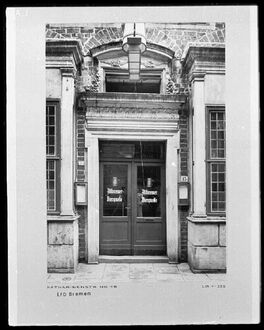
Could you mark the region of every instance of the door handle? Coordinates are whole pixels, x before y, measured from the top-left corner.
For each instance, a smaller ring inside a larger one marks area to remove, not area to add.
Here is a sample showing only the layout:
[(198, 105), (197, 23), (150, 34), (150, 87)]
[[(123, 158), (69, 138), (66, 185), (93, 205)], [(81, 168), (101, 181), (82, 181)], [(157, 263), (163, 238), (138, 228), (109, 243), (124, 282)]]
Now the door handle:
[(156, 219), (150, 218), (145, 218), (144, 220), (148, 222), (152, 222)]

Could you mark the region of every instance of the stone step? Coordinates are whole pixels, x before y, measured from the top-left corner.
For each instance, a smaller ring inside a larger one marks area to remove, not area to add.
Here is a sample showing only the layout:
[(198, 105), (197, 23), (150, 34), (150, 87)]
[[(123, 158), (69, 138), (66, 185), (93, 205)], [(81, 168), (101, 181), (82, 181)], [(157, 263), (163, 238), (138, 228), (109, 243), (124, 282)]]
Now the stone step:
[(169, 263), (169, 258), (165, 256), (116, 256), (103, 255), (99, 256), (99, 262), (102, 263)]

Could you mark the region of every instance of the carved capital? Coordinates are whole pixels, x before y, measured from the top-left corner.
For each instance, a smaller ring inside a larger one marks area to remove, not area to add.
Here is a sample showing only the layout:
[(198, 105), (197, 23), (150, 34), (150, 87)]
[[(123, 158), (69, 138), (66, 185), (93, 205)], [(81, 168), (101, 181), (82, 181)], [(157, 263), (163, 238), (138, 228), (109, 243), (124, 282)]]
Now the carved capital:
[(70, 77), (76, 79), (77, 73), (77, 71), (73, 68), (61, 68), (60, 71), (61, 69), (61, 73), (62, 77)]
[(205, 73), (201, 72), (192, 72), (189, 77), (189, 81), (192, 82), (203, 82), (205, 78)]

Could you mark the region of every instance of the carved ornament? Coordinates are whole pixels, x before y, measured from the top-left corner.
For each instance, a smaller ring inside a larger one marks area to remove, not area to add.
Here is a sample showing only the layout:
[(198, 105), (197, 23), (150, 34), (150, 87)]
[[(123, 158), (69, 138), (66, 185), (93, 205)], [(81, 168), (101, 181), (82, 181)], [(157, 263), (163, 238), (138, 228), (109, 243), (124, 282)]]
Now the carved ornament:
[(172, 120), (174, 121), (179, 119), (178, 110), (174, 109), (157, 109), (135, 108), (123, 108), (105, 107), (95, 108), (87, 108), (86, 119), (116, 119), (114, 120), (123, 119), (136, 119), (141, 120), (139, 119), (150, 120)]

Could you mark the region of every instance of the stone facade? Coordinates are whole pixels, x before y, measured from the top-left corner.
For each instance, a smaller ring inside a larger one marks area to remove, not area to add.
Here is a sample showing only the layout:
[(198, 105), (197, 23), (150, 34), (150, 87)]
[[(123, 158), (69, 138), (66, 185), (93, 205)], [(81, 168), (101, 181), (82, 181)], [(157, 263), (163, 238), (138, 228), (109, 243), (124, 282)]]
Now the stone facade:
[(206, 160), (207, 158), (206, 146), (209, 144), (206, 140), (208, 129), (208, 125), (206, 120), (202, 121), (201, 118), (208, 116), (207, 109), (209, 107), (219, 108), (224, 106), (225, 102), (225, 84), (224, 80), (225, 68), (225, 51), (221, 46), (217, 49), (208, 48), (190, 47), (183, 62), (183, 68), (192, 84), (192, 95), (190, 104), (193, 112), (192, 127), (192, 137), (193, 141), (192, 151), (193, 155), (192, 158), (193, 164), (192, 168), (193, 178), (193, 197), (192, 210), (187, 218), (188, 222), (188, 261), (191, 268), (194, 272), (215, 271), (226, 271), (226, 250), (225, 241), (226, 219), (223, 213), (218, 217), (212, 214), (208, 206), (208, 190), (209, 180), (208, 175), (206, 178), (207, 168)]
[[(89, 165), (91, 154), (90, 142), (87, 142), (87, 129), (94, 129), (99, 120), (109, 118), (114, 115), (117, 120), (123, 121), (125, 126), (127, 120), (138, 120), (142, 122), (142, 132), (147, 129), (158, 132), (158, 122), (167, 120), (177, 122), (179, 167), (174, 179), (176, 183), (181, 176), (188, 177), (191, 189), (190, 205), (177, 207), (178, 226), (171, 228), (178, 231), (178, 261), (188, 261), (194, 271), (225, 270), (225, 217), (217, 224), (211, 223), (203, 207), (199, 210), (199, 205), (204, 205), (206, 201), (205, 193), (200, 195), (196, 189), (199, 184), (198, 178), (203, 180), (204, 193), (206, 182), (204, 166), (205, 156), (196, 161), (193, 151), (197, 147), (193, 141), (202, 141), (199, 147), (205, 150), (205, 138), (195, 135), (198, 131), (194, 127), (198, 119), (192, 113), (199, 111), (198, 117), (203, 122), (206, 104), (224, 105), (225, 101), (224, 92), (224, 67), (225, 27), (223, 23), (145, 24), (145, 28), (148, 53), (142, 56), (142, 69), (158, 69), (162, 71), (161, 93), (156, 99), (170, 108), (168, 100), (177, 100), (181, 103), (176, 112), (161, 105), (160, 110), (155, 110), (155, 94), (149, 94), (150, 106), (146, 98), (144, 107), (126, 105), (128, 110), (124, 110), (126, 102), (131, 101), (123, 94), (124, 100), (111, 101), (111, 95), (105, 92), (104, 70), (127, 70), (128, 66), (127, 56), (121, 51), (124, 24), (50, 24), (46, 25), (47, 51), (47, 99), (57, 99), (68, 112), (68, 118), (74, 125), (68, 133), (62, 126), (63, 140), (72, 141), (72, 150), (66, 150), (66, 143), (63, 147), (68, 158), (73, 160), (71, 166), (62, 164), (63, 200), (64, 215), (72, 217), (72, 224), (61, 230), (62, 222), (57, 223), (60, 217), (49, 223), (48, 246), (49, 270), (75, 271), (76, 259), (88, 261), (89, 257), (89, 230), (87, 220), (91, 215), (87, 206), (75, 205), (74, 198), (74, 183), (89, 183)], [(203, 94), (203, 100), (198, 105), (197, 96), (198, 88)], [(203, 218), (203, 222), (194, 222), (198, 210)], [(53, 261), (61, 257), (62, 261), (56, 265)], [(119, 118), (117, 104), (122, 104)], [(140, 93), (135, 99), (136, 103), (140, 101)], [(99, 102), (102, 98), (104, 105), (100, 108)], [(72, 112), (70, 102), (73, 102), (74, 113)], [(61, 241), (61, 233), (65, 233), (63, 241)], [(109, 100), (105, 103), (104, 99), (106, 94)], [(156, 121), (153, 127), (149, 120)], [(108, 51), (112, 56), (105, 56)], [(205, 131), (198, 130), (205, 136)], [(66, 93), (70, 89), (72, 94)], [(78, 215), (78, 220), (74, 219)]]
[[(225, 27), (224, 23), (170, 24), (156, 24), (146, 23), (145, 25), (147, 42), (153, 44), (162, 46), (172, 51), (175, 55), (175, 57), (180, 59), (188, 43), (214, 45), (225, 42)], [(46, 27), (46, 39), (75, 39), (81, 42), (83, 53), (85, 55), (89, 54), (91, 50), (97, 47), (108, 44), (122, 42), (123, 34), (123, 24), (112, 23), (114, 24), (70, 24), (48, 24)]]
[(188, 233), (188, 257), (189, 263), (193, 272), (207, 271), (226, 271), (226, 243), (225, 224), (222, 219), (213, 219), (207, 221), (203, 221), (199, 220), (195, 221), (191, 218), (189, 218)]

